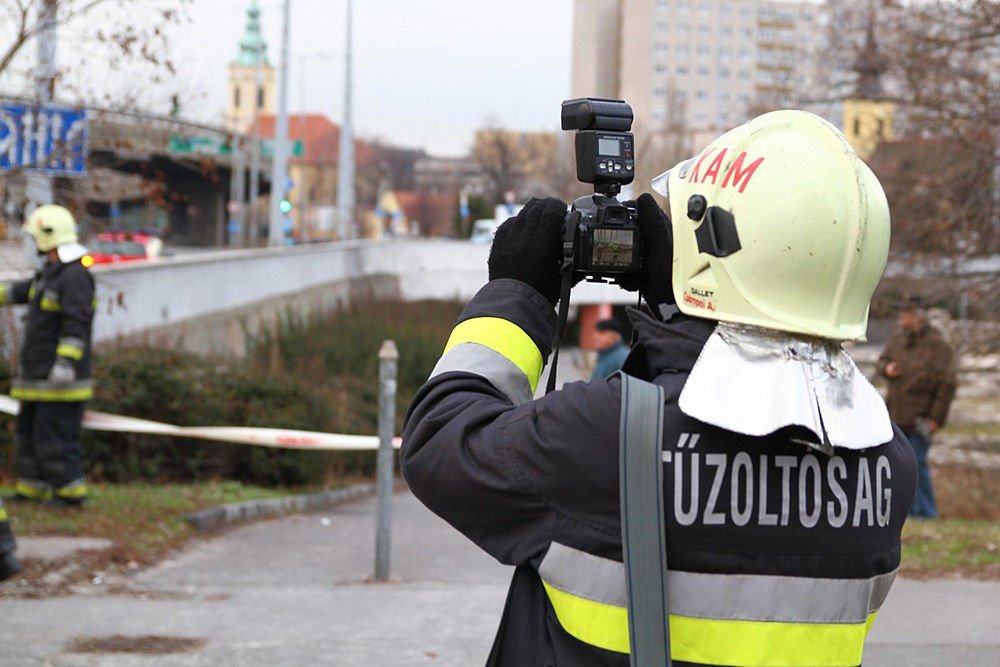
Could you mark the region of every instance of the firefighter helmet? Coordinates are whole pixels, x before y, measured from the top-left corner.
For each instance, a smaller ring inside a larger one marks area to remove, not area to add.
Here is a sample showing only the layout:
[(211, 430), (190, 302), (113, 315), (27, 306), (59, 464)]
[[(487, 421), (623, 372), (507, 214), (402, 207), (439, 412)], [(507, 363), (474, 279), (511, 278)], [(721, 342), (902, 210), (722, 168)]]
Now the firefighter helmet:
[(886, 265), (891, 222), (885, 192), (875, 176), (835, 126), (807, 111), (784, 110), (767, 113), (723, 134), (698, 155), (654, 179), (652, 188), (668, 198), (674, 239), (673, 290), (679, 310), (690, 315), (839, 340), (862, 339), (866, 332), (870, 299)]
[(67, 244), (76, 244), (78, 240), (75, 220), (70, 211), (60, 205), (44, 205), (35, 209), (29, 216), (22, 229), (33, 238), (39, 251), (46, 252)]

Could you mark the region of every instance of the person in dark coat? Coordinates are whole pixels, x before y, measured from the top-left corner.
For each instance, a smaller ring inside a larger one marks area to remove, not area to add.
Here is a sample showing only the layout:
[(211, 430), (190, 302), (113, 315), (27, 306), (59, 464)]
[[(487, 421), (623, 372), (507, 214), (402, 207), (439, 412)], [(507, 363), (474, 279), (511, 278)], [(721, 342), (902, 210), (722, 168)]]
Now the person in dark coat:
[(918, 466), (917, 493), (909, 514), (921, 518), (936, 518), (938, 514), (928, 457), (934, 434), (946, 423), (950, 407), (956, 391), (956, 377), (952, 349), (940, 331), (928, 323), (923, 299), (912, 296), (902, 304), (898, 316), (898, 327), (887, 342), (878, 362), (878, 372), (888, 380), (888, 391), (886, 399), (890, 415), (906, 435), (915, 452)]
[(621, 368), (628, 354), (628, 347), (623, 339), (623, 332), (621, 323), (614, 317), (597, 322), (596, 326), (598, 346), (597, 360), (590, 379), (607, 378)]
[(34, 241), (39, 253), (44, 258), (42, 267), (28, 280), (0, 284), (0, 305), (25, 304), (27, 308), (23, 341), (10, 395), (21, 402), (15, 432), (16, 500), (34, 501), (61, 508), (81, 507), (88, 494), (84, 477), (80, 436), (85, 402), (93, 396), (93, 381), (91, 373), (91, 338), (95, 305), (95, 284), (89, 269), (91, 260), (85, 247), (79, 243), (75, 221), (71, 213), (62, 206), (46, 205), (32, 211), (23, 229)]

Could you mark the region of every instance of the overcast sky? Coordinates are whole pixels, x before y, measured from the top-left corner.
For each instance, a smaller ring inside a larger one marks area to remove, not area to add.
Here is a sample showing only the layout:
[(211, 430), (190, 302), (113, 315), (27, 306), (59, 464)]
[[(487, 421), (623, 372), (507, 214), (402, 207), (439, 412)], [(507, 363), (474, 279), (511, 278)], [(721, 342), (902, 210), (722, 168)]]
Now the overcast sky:
[[(436, 155), (458, 155), (468, 152), (474, 130), (493, 116), (502, 126), (522, 130), (558, 130), (560, 103), (569, 93), (572, 16), (572, 0), (354, 0), (354, 114), (356, 133), (364, 137), (379, 137), (404, 146), (421, 147)], [(342, 117), (346, 0), (291, 0), (289, 110), (320, 112), (339, 123)], [(224, 114), (228, 64), (236, 58), (249, 0), (194, 0), (189, 9), (194, 22), (179, 30), (172, 49), (180, 64), (182, 93), (203, 93), (184, 103), (184, 114), (219, 122)], [(269, 60), (277, 67), (280, 57), (281, 1), (263, 0), (260, 4)]]

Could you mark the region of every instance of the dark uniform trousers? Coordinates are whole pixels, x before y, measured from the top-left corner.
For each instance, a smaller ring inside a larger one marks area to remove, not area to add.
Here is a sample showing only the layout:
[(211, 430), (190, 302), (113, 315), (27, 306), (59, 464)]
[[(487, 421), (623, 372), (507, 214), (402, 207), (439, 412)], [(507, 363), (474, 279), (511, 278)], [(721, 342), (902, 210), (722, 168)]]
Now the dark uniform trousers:
[[(675, 665), (777, 665), (848, 666), (860, 664), (864, 640), (899, 567), (901, 529), (915, 488), (913, 453), (897, 428), (889, 442), (863, 450), (837, 449), (831, 456), (801, 444), (811, 436), (803, 429), (787, 429), (759, 438), (720, 429), (685, 415), (677, 404), (688, 375), (715, 326), (711, 321), (679, 316), (667, 325), (634, 313), (638, 339), (624, 370), (665, 388), (663, 452), (671, 649)], [(430, 378), (412, 402), (404, 427), (401, 468), (416, 497), (498, 560), (516, 567), (489, 664), (507, 667), (629, 665), (629, 643), (619, 513), (618, 462), (620, 379), (568, 384), (541, 399), (532, 400), (556, 329), (553, 309), (535, 290), (514, 280), (496, 280), (487, 284), (466, 308)]]
[(16, 454), (16, 470), (19, 483), (18, 490), (23, 495), (32, 497), (52, 491), (56, 496), (71, 500), (79, 499), (85, 491), (83, 487), (82, 448), (79, 438), (85, 402), (40, 402), (24, 401), (16, 422), (15, 442)]

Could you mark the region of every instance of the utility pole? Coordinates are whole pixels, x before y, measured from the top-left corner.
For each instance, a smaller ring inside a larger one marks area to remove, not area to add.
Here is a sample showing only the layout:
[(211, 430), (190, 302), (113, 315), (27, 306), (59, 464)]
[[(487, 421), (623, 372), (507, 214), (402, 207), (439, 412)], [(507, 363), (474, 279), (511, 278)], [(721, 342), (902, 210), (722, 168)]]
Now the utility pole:
[(255, 74), (255, 81), (253, 105), (253, 131), (250, 146), (251, 153), (250, 160), (250, 191), (244, 232), (249, 246), (255, 246), (259, 235), (259, 217), (257, 204), (259, 196), (260, 164), (261, 152), (260, 129), (260, 102), (263, 85), (263, 49), (257, 55)]
[(268, 244), (272, 246), (282, 245), (284, 241), (283, 216), (280, 206), (286, 190), (288, 150), (288, 125), (287, 106), (290, 0), (284, 0), (281, 51), (278, 77), (279, 95), (275, 135), (273, 149)]
[[(37, 71), (35, 79), (35, 99), (38, 107), (36, 126), (40, 144), (47, 129), (46, 117), (42, 109), (53, 101), (56, 72), (55, 60), (56, 56), (57, 36), (56, 32), (57, 20), (58, 0), (43, 0), (40, 8), (41, 14), (39, 21), (41, 27), (38, 34)], [(54, 198), (51, 178), (40, 170), (44, 165), (38, 164), (39, 171), (29, 171), (26, 178), (27, 197), (32, 208), (40, 205), (52, 203)]]
[(345, 77), (343, 119), (340, 133), (337, 202), (337, 212), (338, 234), (340, 239), (349, 239), (354, 237), (355, 191), (354, 193), (355, 167), (352, 119), (352, 30), (351, 24), (352, 8), (352, 0), (347, 0), (347, 32), (345, 62)]

